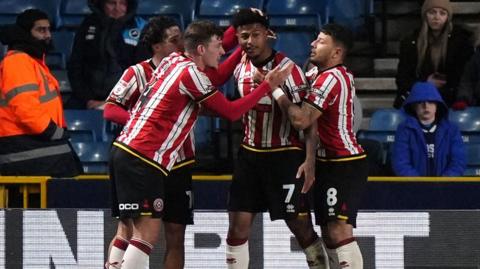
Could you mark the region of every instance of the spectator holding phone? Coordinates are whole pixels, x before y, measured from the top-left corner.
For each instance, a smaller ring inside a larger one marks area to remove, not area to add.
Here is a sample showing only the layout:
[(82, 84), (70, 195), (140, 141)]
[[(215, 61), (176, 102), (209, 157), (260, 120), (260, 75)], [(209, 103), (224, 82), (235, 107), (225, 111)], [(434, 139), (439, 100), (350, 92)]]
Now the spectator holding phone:
[(471, 40), (472, 36), (470, 32), (458, 26), (452, 24), (452, 17), (453, 13), (451, 4), (449, 0), (425, 0), (421, 10), (422, 18), (422, 23), (421, 27), (402, 40), (400, 46), (400, 51), (398, 69), (396, 79), (397, 89), (397, 95), (394, 102), (394, 108), (400, 108), (410, 92), (409, 91), (415, 82), (420, 81), (427, 81), (433, 84), (437, 88), (449, 108), (455, 100), (456, 90), (465, 64), (473, 53), (473, 46)]

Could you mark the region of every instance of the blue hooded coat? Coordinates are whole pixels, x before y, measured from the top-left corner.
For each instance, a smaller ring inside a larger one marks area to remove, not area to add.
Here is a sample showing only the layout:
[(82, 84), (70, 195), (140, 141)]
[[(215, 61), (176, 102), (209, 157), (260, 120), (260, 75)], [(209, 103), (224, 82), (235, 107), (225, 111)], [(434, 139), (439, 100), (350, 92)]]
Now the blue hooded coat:
[(393, 170), (397, 176), (428, 176), (428, 159), (425, 135), (419, 122), (416, 115), (413, 104), (428, 101), (433, 101), (437, 103), (437, 108), (436, 119), (437, 129), (435, 135), (434, 172), (435, 176), (462, 176), (466, 166), (466, 152), (460, 132), (457, 126), (448, 121), (448, 109), (441, 97), (437, 89), (430, 83), (422, 82), (414, 85), (409, 96), (403, 105), (403, 109), (406, 115), (406, 120), (398, 126), (396, 133), (392, 161)]

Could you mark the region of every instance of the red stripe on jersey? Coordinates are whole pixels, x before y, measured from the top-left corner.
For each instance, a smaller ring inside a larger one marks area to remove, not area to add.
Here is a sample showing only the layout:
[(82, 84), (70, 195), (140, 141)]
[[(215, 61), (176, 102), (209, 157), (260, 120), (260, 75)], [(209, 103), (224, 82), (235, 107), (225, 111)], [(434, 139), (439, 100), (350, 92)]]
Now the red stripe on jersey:
[(169, 63), (161, 66), (165, 71), (160, 73), (157, 80), (147, 89), (135, 106), (131, 117), (117, 140), (140, 153), (147, 158), (154, 161), (167, 170), (171, 169), (181, 154), (180, 149), (191, 133), (198, 115), (199, 107), (195, 100), (199, 100), (215, 91), (206, 75), (197, 68), (193, 61), (181, 55), (170, 55), (165, 61)]
[(328, 158), (332, 158), (345, 157), (362, 154), (364, 151), (357, 142), (353, 129), (353, 98), (355, 95), (355, 89), (353, 83), (353, 75), (343, 66), (336, 66), (319, 73), (315, 70), (306, 74), (317, 74), (310, 91), (305, 99), (310, 104), (322, 111), (322, 115), (318, 119), (318, 129), (321, 145), (317, 153), (319, 157)]
[[(287, 116), (283, 113), (278, 105), (269, 94), (260, 99), (256, 106), (243, 116), (242, 120), (244, 132), (243, 144), (253, 148), (262, 149), (268, 149), (284, 147), (303, 147), (303, 143), (300, 142), (299, 132), (294, 129), (289, 121)], [(253, 77), (257, 69), (245, 55), (237, 66), (234, 73), (240, 95), (242, 97), (248, 95), (256, 86), (253, 81)], [(300, 68), (296, 65), (282, 87), (291, 101), (295, 103), (300, 103), (305, 95), (308, 84), (304, 75)], [(278, 65), (284, 65), (292, 61), (282, 53), (277, 52), (271, 61), (258, 68), (264, 74)]]

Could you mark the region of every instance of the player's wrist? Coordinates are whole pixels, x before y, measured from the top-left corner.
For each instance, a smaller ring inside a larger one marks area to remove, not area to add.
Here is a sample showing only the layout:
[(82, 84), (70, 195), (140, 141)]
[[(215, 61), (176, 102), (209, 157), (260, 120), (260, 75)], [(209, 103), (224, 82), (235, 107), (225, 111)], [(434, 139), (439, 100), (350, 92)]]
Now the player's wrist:
[(272, 95), (275, 100), (279, 100), (281, 97), (285, 95), (284, 91), (280, 88), (277, 88), (272, 91)]

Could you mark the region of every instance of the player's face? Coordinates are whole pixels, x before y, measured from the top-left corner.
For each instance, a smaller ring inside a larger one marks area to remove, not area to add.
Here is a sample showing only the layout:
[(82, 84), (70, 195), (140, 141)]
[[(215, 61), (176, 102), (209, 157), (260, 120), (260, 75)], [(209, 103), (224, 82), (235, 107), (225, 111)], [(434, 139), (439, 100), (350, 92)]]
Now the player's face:
[(104, 14), (111, 18), (118, 19), (126, 15), (127, 10), (128, 6), (127, 0), (106, 0), (104, 6)]
[(309, 59), (313, 63), (320, 66), (326, 65), (330, 59), (333, 55), (336, 47), (331, 36), (325, 34), (322, 32), (316, 37), (318, 38), (311, 43), (311, 51)]
[(210, 42), (205, 46), (205, 50), (202, 56), (203, 61), (205, 65), (209, 67), (218, 68), (218, 66), (221, 56), (225, 54), (225, 52), (222, 46), (222, 41), (220, 37), (215, 35), (211, 37)]
[(51, 40), (50, 24), (49, 20), (45, 19), (43, 19), (35, 21), (34, 25), (30, 31), (32, 36), (36, 39), (42, 41), (46, 44), (50, 44)]
[(445, 10), (441, 8), (432, 8), (426, 12), (426, 17), (428, 25), (432, 30), (436, 31), (440, 31), (443, 29), (448, 18), (448, 12)]
[(165, 33), (166, 37), (164, 41), (160, 43), (159, 44), (159, 49), (157, 52), (154, 48), (155, 53), (159, 53), (162, 55), (168, 55), (172, 53), (173, 52), (183, 51), (183, 40), (181, 31), (179, 27), (177, 26), (173, 26), (165, 30)]
[(264, 26), (258, 23), (244, 25), (237, 27), (237, 35), (238, 41), (242, 49), (247, 55), (249, 58), (254, 60), (258, 58), (263, 56), (268, 47), (268, 29)]
[(415, 104), (415, 111), (419, 120), (425, 122), (433, 122), (437, 109), (437, 104), (434, 102), (425, 101), (427, 102), (420, 102)]

